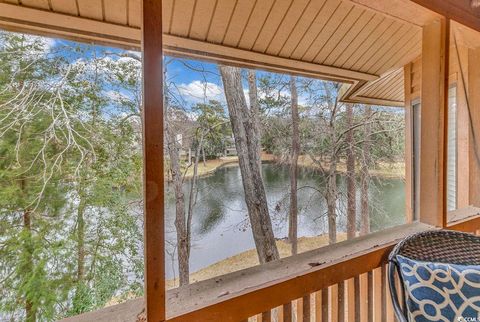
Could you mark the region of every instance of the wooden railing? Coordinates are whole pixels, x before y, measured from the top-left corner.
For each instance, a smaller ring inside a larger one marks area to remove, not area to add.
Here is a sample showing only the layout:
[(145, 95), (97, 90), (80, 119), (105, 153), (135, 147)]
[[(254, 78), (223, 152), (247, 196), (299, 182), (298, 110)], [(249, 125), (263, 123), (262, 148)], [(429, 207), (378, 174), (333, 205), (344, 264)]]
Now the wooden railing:
[(345, 321), (356, 318), (352, 321), (393, 321), (393, 313), (390, 305), (385, 273), (388, 255), (395, 244), (401, 239), (413, 233), (436, 228), (420, 223), (414, 223), (397, 227), (301, 254), (274, 262), (236, 272), (168, 292), (167, 313), (167, 321), (328, 321)]
[(314, 321), (318, 322), (339, 321), (382, 322), (392, 322), (395, 320), (392, 308), (389, 290), (387, 281), (386, 264), (382, 266), (363, 274), (354, 277), (334, 285), (306, 295), (300, 298), (288, 303), (252, 317), (244, 321), (255, 322), (263, 322)]
[[(220, 321), (279, 322), (299, 321), (333, 322), (353, 321), (368, 322), (395, 322), (387, 280), (387, 258), (393, 246), (401, 239), (413, 233), (437, 228), (421, 223), (412, 223), (321, 248), (260, 266), (250, 268), (172, 290), (167, 292), (167, 321)], [(68, 319), (69, 322), (92, 321), (134, 321), (136, 316), (142, 311), (144, 304), (142, 298)], [(476, 233), (480, 230), (480, 209), (472, 207), (450, 213), (448, 229)]]

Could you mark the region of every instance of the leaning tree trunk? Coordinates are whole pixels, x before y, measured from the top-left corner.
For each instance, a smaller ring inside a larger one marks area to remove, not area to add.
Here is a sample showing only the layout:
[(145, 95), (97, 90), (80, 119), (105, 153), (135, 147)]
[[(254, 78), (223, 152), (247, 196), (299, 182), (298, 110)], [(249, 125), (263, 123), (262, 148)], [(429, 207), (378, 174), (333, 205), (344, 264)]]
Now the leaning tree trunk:
[(259, 158), (259, 164), (261, 168), (261, 145), (260, 114), (260, 110), (258, 100), (258, 95), (256, 79), (256, 74), (255, 70), (248, 70), (248, 79), (249, 93), (250, 109), (250, 113), (252, 120), (257, 141), (257, 147)]
[(298, 99), (296, 83), (296, 78), (292, 76), (290, 79), (291, 101), (292, 132), (292, 145), (291, 152), (290, 175), (290, 200), (289, 223), (289, 232), (288, 237), (291, 244), (291, 251), (292, 255), (297, 254), (297, 245), (298, 241), (297, 237), (298, 215), (297, 194), (298, 160), (300, 149), (299, 126)]
[(170, 168), (174, 190), (175, 198), (175, 208), (176, 210), (175, 223), (177, 239), (178, 264), (179, 272), (179, 282), (180, 286), (189, 284), (189, 255), (190, 251), (188, 233), (185, 212), (185, 201), (182, 183), (182, 177), (180, 165), (180, 156), (179, 158), (180, 149), (174, 133), (168, 133), (169, 138), (168, 147), (168, 151), (170, 159)]
[(360, 234), (363, 235), (370, 233), (370, 225), (369, 202), (369, 193), (368, 193), (370, 181), (370, 176), (368, 167), (370, 158), (371, 127), (369, 122), (371, 115), (371, 107), (367, 105), (365, 108), (365, 115), (366, 123), (364, 127), (364, 141), (362, 149), (361, 179), (361, 213)]
[(240, 68), (227, 66), (220, 66), (220, 70), (224, 87), (225, 94), (237, 152), (244, 190), (246, 203), (253, 235), (260, 263), (264, 263), (279, 259), (279, 255), (275, 240), (267, 203), (266, 195), (261, 175), (260, 161), (260, 157), (258, 148), (260, 139), (257, 135), (252, 117), (247, 105), (243, 90), (241, 72)]
[[(356, 181), (355, 164), (354, 141), (353, 130), (349, 130), (346, 135), (347, 153), (347, 158), (346, 163), (347, 169), (347, 174), (346, 178), (347, 180), (347, 239), (355, 238), (356, 232)], [(352, 129), (353, 125), (353, 107), (351, 104), (347, 104), (346, 112), (347, 124), (348, 129)]]

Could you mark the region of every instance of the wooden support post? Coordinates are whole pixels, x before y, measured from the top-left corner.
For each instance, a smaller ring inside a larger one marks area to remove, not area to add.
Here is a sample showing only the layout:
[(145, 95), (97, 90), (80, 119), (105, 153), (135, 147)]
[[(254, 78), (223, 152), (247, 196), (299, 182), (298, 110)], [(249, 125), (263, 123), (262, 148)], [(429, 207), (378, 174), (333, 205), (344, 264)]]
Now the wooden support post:
[(468, 122), (469, 132), (469, 200), (469, 204), (480, 208), (480, 69), (479, 65), (480, 61), (480, 49), (469, 49), (468, 88), (469, 114), (471, 124)]
[(450, 24), (449, 19), (439, 19), (423, 27), (422, 66), (422, 83), (421, 94), (422, 100), (420, 166), (421, 171), (420, 180), (420, 221), (424, 223), (439, 227), (446, 227), (446, 144), (448, 101), (448, 80)]
[(467, 47), (456, 39), (452, 45), (452, 50), (450, 62), (450, 73), (452, 77), (450, 83), (452, 86), (452, 80), (456, 86), (456, 117), (457, 131), (456, 135), (457, 145), (456, 153), (457, 183), (456, 191), (457, 197), (457, 208), (460, 209), (470, 206), (469, 193), (469, 151), (470, 121), (469, 112), (467, 104), (468, 100), (468, 93), (466, 93), (468, 86), (468, 59), (469, 51)]
[(143, 140), (144, 162), (144, 199), (145, 233), (144, 237), (145, 259), (145, 292), (147, 321), (152, 322), (164, 321), (166, 317), (165, 300), (164, 225), (164, 188), (163, 143), (163, 87), (162, 44), (162, 0), (143, 0), (142, 52), (143, 56)]

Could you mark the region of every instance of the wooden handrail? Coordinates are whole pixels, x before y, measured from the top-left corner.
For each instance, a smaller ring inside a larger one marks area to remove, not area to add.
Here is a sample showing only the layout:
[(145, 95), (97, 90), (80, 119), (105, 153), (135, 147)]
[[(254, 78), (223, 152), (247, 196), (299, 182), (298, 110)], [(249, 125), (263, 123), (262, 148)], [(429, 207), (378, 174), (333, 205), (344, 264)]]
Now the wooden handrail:
[[(385, 265), (387, 256), (397, 241), (413, 233), (436, 228), (420, 223), (414, 223), (396, 227), (300, 254), (261, 266), (257, 266), (172, 290), (167, 292), (167, 321), (235, 321), (244, 320), (261, 312), (268, 312), (274, 308), (331, 286), (372, 271)], [(64, 320), (70, 322), (94, 321), (99, 322), (116, 320), (127, 321), (134, 320), (137, 314), (141, 312), (144, 306), (144, 300), (140, 298), (93, 312), (87, 313)], [(480, 208), (469, 207), (450, 212), (448, 229), (473, 232), (480, 228)]]
[(435, 228), (421, 223), (413, 223), (385, 230), (351, 240), (342, 242), (270, 263), (236, 272), (212, 279), (200, 282), (168, 292), (167, 311), (167, 321), (236, 321), (243, 320), (260, 312), (264, 312), (303, 296), (312, 293), (370, 271), (385, 264), (388, 255), (392, 248), (398, 241), (411, 234)]

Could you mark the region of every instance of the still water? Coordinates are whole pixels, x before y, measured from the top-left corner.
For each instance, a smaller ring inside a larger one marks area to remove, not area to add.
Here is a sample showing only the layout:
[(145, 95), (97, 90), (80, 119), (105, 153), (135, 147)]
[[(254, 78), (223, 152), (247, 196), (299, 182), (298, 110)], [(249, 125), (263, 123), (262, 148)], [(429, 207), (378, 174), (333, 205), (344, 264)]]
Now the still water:
[[(212, 175), (198, 178), (198, 195), (192, 223), (192, 247), (190, 259), (190, 271), (194, 272), (219, 261), (255, 247), (249, 223), (246, 206), (244, 201), (242, 180), (239, 167), (235, 165), (220, 167)], [(324, 190), (325, 184), (322, 175), (306, 169), (300, 169), (298, 180), (298, 197), (299, 213), (298, 236), (317, 236), (328, 232), (325, 200), (321, 194)], [(371, 208), (371, 229), (375, 231), (404, 223), (405, 219), (405, 198), (404, 183), (403, 179), (385, 178), (373, 178), (369, 193)], [(289, 172), (288, 167), (271, 163), (262, 164), (263, 175), (275, 237), (284, 239), (287, 235), (288, 225)], [(170, 254), (176, 241), (174, 224), (175, 204), (171, 187), (168, 187), (166, 205), (166, 226), (167, 249)], [(338, 231), (345, 231), (346, 223), (346, 197), (344, 176), (338, 175), (337, 179), (340, 196), (338, 203), (337, 226)], [(174, 274), (171, 262), (171, 255), (166, 254), (167, 270), (167, 278), (172, 278)], [(185, 181), (185, 196), (188, 201), (188, 188), (190, 183)], [(357, 211), (361, 208), (358, 204)]]

